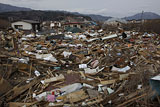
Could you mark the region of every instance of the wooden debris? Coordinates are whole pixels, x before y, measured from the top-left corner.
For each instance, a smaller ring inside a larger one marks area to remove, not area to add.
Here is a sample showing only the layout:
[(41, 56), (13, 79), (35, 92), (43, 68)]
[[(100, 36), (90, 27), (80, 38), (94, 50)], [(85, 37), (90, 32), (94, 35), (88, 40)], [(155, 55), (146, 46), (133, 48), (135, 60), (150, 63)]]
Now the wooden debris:
[(64, 78), (65, 80), (64, 75), (60, 74), (62, 75), (56, 76), (58, 77), (53, 77), (49, 79), (45, 79), (44, 82), (47, 83), (58, 81), (64, 80)]
[(2, 77), (0, 77), (0, 88), (1, 86), (0, 91), (0, 96), (7, 92), (11, 89), (12, 89), (12, 88), (11, 84)]
[(63, 96), (56, 98), (59, 99), (63, 100), (64, 104), (66, 102), (70, 102), (73, 103), (78, 102), (85, 99), (89, 97), (85, 92), (84, 90), (78, 90), (80, 91), (73, 92)]

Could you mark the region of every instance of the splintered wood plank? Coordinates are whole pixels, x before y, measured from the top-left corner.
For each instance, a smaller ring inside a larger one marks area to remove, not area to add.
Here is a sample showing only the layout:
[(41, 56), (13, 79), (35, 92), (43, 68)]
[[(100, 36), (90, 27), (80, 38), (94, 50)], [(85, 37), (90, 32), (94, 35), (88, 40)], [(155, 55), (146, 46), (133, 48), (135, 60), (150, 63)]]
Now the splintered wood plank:
[(57, 99), (63, 100), (63, 103), (69, 102), (72, 103), (78, 102), (83, 100), (89, 97), (85, 92), (83, 89), (75, 92), (73, 92), (63, 96), (57, 97)]
[(31, 103), (27, 103), (15, 102), (9, 102), (9, 107), (20, 107), (27, 106), (27, 107), (32, 105), (36, 103), (36, 102)]
[(141, 99), (139, 98), (143, 98), (148, 95), (145, 93), (141, 95), (133, 98), (129, 100), (125, 101), (125, 102), (117, 106), (118, 107), (123, 107), (127, 104), (136, 100)]
[(78, 91), (71, 93), (66, 96), (67, 100), (68, 98), (70, 102), (71, 100), (72, 103), (80, 101), (85, 99), (89, 97), (88, 96), (84, 91), (85, 90), (81, 90), (79, 91)]
[(101, 98), (97, 99), (95, 101), (91, 101), (86, 104), (89, 106), (90, 106), (94, 104), (97, 104), (103, 101), (103, 99)]
[(100, 83), (103, 85), (115, 84), (114, 83), (118, 80), (114, 79), (116, 80), (111, 80), (101, 81)]
[(0, 88), (1, 86), (0, 91), (0, 96), (5, 93), (11, 89), (12, 89), (12, 87), (9, 82), (4, 79), (5, 78), (0, 77)]
[(6, 97), (6, 100), (9, 101), (13, 99), (21, 94), (27, 90), (31, 87), (35, 85), (36, 84), (41, 81), (40, 77), (39, 79), (33, 80), (28, 84), (22, 85), (22, 87), (20, 83), (18, 86), (16, 86), (4, 95), (1, 97)]
[(65, 79), (64, 75), (60, 74), (62, 75), (56, 76), (58, 77), (54, 77), (47, 79), (45, 79), (44, 82), (47, 83), (58, 81), (61, 81)]

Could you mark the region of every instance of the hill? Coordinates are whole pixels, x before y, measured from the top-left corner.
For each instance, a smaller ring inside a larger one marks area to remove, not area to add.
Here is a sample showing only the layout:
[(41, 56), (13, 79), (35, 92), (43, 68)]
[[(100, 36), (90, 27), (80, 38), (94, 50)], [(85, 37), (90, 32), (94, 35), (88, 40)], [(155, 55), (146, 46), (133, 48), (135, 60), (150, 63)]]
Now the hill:
[(68, 12), (60, 11), (43, 11), (37, 10), (33, 10), (31, 11), (26, 11), (10, 12), (0, 13), (0, 19), (9, 19), (11, 21), (26, 19), (27, 20), (32, 20), (47, 21), (59, 21), (64, 19), (69, 16), (72, 17), (82, 17), (88, 20), (91, 20), (91, 18), (87, 16), (75, 15)]
[(0, 13), (5, 12), (18, 11), (30, 11), (33, 10), (29, 8), (19, 7), (6, 4), (0, 3)]
[(152, 12), (144, 12), (143, 14), (141, 13), (136, 14), (132, 16), (126, 17), (124, 18), (127, 20), (135, 20), (148, 19), (160, 19), (160, 15), (157, 14)]
[(98, 15), (92, 14), (88, 14), (90, 15), (86, 15), (92, 18), (92, 20), (99, 21), (105, 21), (113, 17), (107, 16)]
[(88, 16), (83, 15), (81, 14), (77, 15), (70, 13), (72, 12), (60, 11), (49, 11), (33, 10), (29, 8), (19, 7), (18, 7), (6, 4), (4, 4), (0, 3), (0, 19), (8, 20), (9, 19), (10, 21), (19, 20), (25, 19), (30, 20), (35, 20), (46, 21), (55, 20), (57, 21), (65, 19), (68, 16), (74, 17), (78, 17), (80, 16), (87, 19), (87, 20), (91, 20), (92, 19)]
[(70, 12), (76, 15), (89, 16), (92, 20), (97, 21), (105, 21), (113, 17), (108, 16), (105, 16), (93, 14), (82, 14), (78, 12)]

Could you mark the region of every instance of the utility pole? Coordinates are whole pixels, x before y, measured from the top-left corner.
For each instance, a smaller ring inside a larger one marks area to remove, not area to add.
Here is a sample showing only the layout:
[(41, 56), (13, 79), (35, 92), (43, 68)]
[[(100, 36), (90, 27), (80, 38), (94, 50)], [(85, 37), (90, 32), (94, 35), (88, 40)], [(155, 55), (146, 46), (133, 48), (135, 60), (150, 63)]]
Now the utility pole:
[(142, 11), (141, 16), (141, 32), (143, 29), (143, 17), (144, 11)]
[(141, 16), (141, 20), (142, 22), (143, 18), (144, 11), (142, 11)]

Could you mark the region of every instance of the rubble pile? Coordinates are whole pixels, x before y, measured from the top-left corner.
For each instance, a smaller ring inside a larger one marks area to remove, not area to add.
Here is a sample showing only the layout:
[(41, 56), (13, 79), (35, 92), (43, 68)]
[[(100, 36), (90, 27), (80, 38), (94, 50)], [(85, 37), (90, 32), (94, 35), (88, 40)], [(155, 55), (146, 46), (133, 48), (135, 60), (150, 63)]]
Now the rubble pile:
[(160, 103), (158, 91), (155, 91), (159, 77), (152, 78), (160, 73), (160, 36), (156, 34), (144, 34), (137, 32), (128, 32), (126, 38), (123, 38), (114, 33), (112, 34), (106, 34), (101, 31), (94, 34), (66, 34), (58, 36), (54, 35), (47, 36), (34, 34), (26, 35), (21, 32), (6, 32), (8, 33), (1, 32), (0, 41), (0, 106), (19, 107), (39, 107), (54, 106), (52, 107), (63, 106), (67, 107), (74, 106), (91, 106), (95, 107), (100, 106), (100, 107), (107, 106), (113, 107), (118, 106), (118, 107), (135, 106), (150, 106), (156, 107)]

